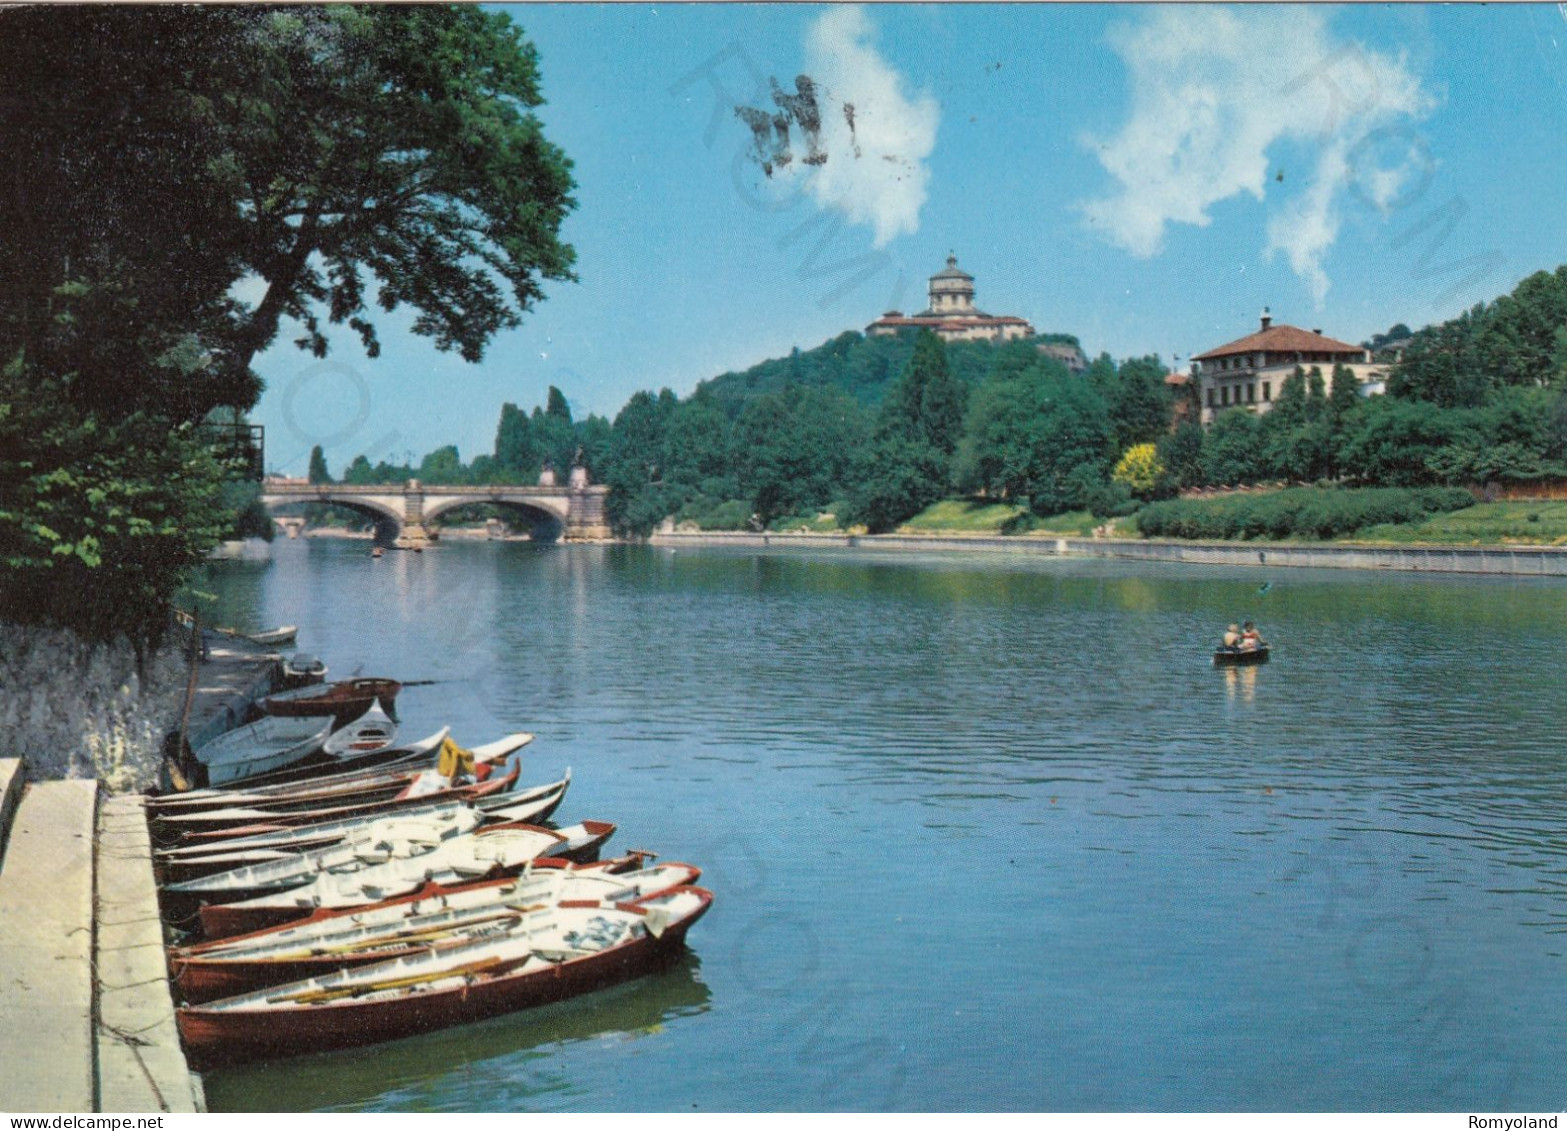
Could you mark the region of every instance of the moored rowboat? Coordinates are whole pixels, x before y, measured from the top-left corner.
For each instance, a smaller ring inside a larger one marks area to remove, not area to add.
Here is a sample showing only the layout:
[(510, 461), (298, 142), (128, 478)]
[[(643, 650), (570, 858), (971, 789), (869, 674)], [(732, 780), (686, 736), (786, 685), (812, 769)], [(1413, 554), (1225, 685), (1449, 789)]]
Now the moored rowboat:
[(474, 928), (488, 928), (502, 920), (568, 900), (595, 899), (608, 904), (633, 902), (678, 886), (695, 884), (701, 870), (678, 862), (630, 870), (628, 859), (583, 865), (548, 858), (535, 861), (522, 875), (487, 879), (461, 885), (431, 884), (398, 899), (349, 910), (320, 910), (308, 918), (235, 937), (225, 938), (170, 951), (170, 970), (185, 1001), (195, 1003), (399, 957), (427, 947), (463, 941)]
[(203, 932), (210, 939), (251, 932), (309, 915), (318, 908), (343, 909), (358, 907), (413, 893), (429, 883), (455, 884), (485, 876), (515, 873), (541, 857), (593, 853), (615, 832), (613, 824), (595, 822), (560, 831), (519, 823), (494, 826), (473, 833), (444, 840), (425, 851), (394, 853), (356, 868), (317, 869), (305, 885), (258, 894), (248, 899), (209, 904), (199, 911)]
[(485, 780), (415, 796), (411, 786), (389, 800), (355, 800), (350, 798), (312, 808), (275, 810), (264, 806), (240, 806), (161, 817), (160, 826), (165, 832), (178, 831), (186, 844), (200, 844), (271, 832), (290, 827), (313, 825), (345, 819), (396, 815), (399, 811), (418, 808), (439, 800), (476, 800), (502, 793), (514, 785), (520, 773), (520, 766), (513, 766), (506, 775), (489, 774)]
[(300, 826), (250, 826), (248, 831), (232, 830), (233, 836), (203, 834), (184, 847), (155, 850), (155, 861), (160, 864), (189, 860), (221, 853), (263, 849), (304, 850), (340, 840), (386, 817), (425, 817), (450, 809), (473, 808), (491, 822), (546, 820), (562, 801), (570, 783), (569, 769), (562, 781), (521, 791), (499, 794), (474, 801), (438, 796), (417, 799), (417, 803), (390, 813), (368, 813)]
[(395, 741), (397, 730), (396, 721), (376, 702), (356, 719), (332, 733), (323, 744), (324, 752), (335, 757), (350, 757), (374, 752), (391, 747)]
[(323, 685), (312, 685), (272, 694), (257, 701), (257, 706), (266, 714), (280, 716), (331, 716), (339, 720), (339, 725), (359, 716), (378, 702), (391, 714), (402, 687), (400, 681), (384, 678), (360, 678)]
[(185, 1047), (198, 1066), (372, 1043), (553, 1002), (649, 972), (679, 952), (688, 931), (712, 903), (710, 891), (683, 885), (633, 903), (580, 906), (568, 903), (527, 914), (489, 936), (384, 962), (180, 1009), (177, 1018)]
[(240, 780), (297, 763), (321, 747), (331, 730), (330, 723), (323, 726), (320, 719), (288, 719), (264, 718), (256, 722), (222, 734), (193, 752), (196, 760), (204, 767), (208, 782), (215, 784)]

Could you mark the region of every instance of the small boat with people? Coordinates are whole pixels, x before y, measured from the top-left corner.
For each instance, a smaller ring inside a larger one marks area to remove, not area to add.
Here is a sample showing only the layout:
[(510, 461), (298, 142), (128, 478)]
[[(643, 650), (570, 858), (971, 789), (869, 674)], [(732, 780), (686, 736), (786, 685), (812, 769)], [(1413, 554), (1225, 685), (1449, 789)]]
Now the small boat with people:
[(678, 886), (632, 902), (581, 900), (526, 910), (452, 945), (428, 947), (388, 960), (177, 1009), (177, 1023), (185, 1046), (197, 1067), (369, 1044), (543, 1005), (649, 973), (679, 954), (689, 930), (711, 906), (712, 893), (700, 887)]
[(1213, 661), (1216, 666), (1228, 666), (1262, 664), (1269, 662), (1270, 648), (1266, 643), (1254, 649), (1228, 649), (1221, 646), (1215, 650)]
[(1226, 666), (1260, 664), (1268, 662), (1270, 650), (1269, 644), (1261, 639), (1260, 634), (1251, 620), (1245, 620), (1243, 627), (1233, 623), (1229, 625), (1214, 653), (1213, 662), (1215, 666)]

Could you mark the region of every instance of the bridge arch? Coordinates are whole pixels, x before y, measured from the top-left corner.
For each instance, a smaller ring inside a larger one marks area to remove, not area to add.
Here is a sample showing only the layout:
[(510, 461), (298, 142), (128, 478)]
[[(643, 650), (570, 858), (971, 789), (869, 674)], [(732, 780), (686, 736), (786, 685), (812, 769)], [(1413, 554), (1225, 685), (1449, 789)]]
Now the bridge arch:
[(377, 543), (391, 544), (401, 535), (405, 520), (400, 508), (378, 498), (359, 495), (343, 495), (327, 491), (304, 496), (292, 495), (261, 494), (260, 502), (270, 513), (280, 508), (307, 505), (330, 505), (353, 511), (371, 520), (375, 527), (374, 538)]
[(424, 500), (423, 515), (425, 522), (432, 522), (441, 515), (464, 507), (491, 506), (504, 509), (522, 516), (533, 530), (538, 531), (541, 526), (558, 538), (569, 520), (571, 510), (566, 499), (510, 498), (499, 496), (487, 498), (470, 495), (458, 496), (440, 496), (432, 492)]

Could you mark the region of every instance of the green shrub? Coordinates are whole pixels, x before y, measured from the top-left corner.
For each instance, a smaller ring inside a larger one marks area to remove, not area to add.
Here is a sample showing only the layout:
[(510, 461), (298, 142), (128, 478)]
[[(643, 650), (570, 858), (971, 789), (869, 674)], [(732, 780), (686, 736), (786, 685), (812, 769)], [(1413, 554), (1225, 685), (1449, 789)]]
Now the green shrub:
[(692, 522), (702, 531), (741, 530), (747, 529), (752, 510), (750, 503), (745, 500), (718, 500), (699, 496), (683, 505), (674, 516), (677, 524)]
[(1138, 526), (1144, 536), (1212, 540), (1279, 540), (1293, 537), (1315, 540), (1331, 540), (1373, 525), (1416, 523), (1434, 514), (1459, 510), (1474, 504), (1473, 496), (1462, 488), (1381, 488), (1357, 490), (1311, 488), (1295, 488), (1255, 495), (1234, 495), (1213, 499), (1178, 499), (1151, 504), (1139, 511)]

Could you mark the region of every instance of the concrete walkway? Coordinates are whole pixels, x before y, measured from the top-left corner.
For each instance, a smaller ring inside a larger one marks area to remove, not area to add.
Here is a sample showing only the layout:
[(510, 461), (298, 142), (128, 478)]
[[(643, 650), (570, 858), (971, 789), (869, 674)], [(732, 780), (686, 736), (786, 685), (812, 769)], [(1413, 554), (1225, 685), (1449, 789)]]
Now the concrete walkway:
[(187, 1067), (175, 1027), (151, 862), (150, 839), (139, 795), (100, 800), (96, 781), (72, 780), (24, 784), (24, 766), (16, 759), (0, 759), (0, 1062), (0, 1109), (15, 1113), (151, 1113), (204, 1111), (200, 1086)]
[(4, 1107), (13, 1112), (95, 1112), (96, 1100), (92, 965), (94, 821), (98, 789), (96, 781), (43, 782), (28, 786), (15, 813), (0, 876), (0, 1018), (0, 1062), (5, 1072)]
[(105, 799), (98, 812), (97, 915), (98, 1040), (97, 1045), (98, 1110), (105, 1112), (204, 1112), (204, 1096), (186, 1062), (179, 1039), (169, 985), (162, 928), (151, 861), (151, 843), (142, 796), (124, 795)]

